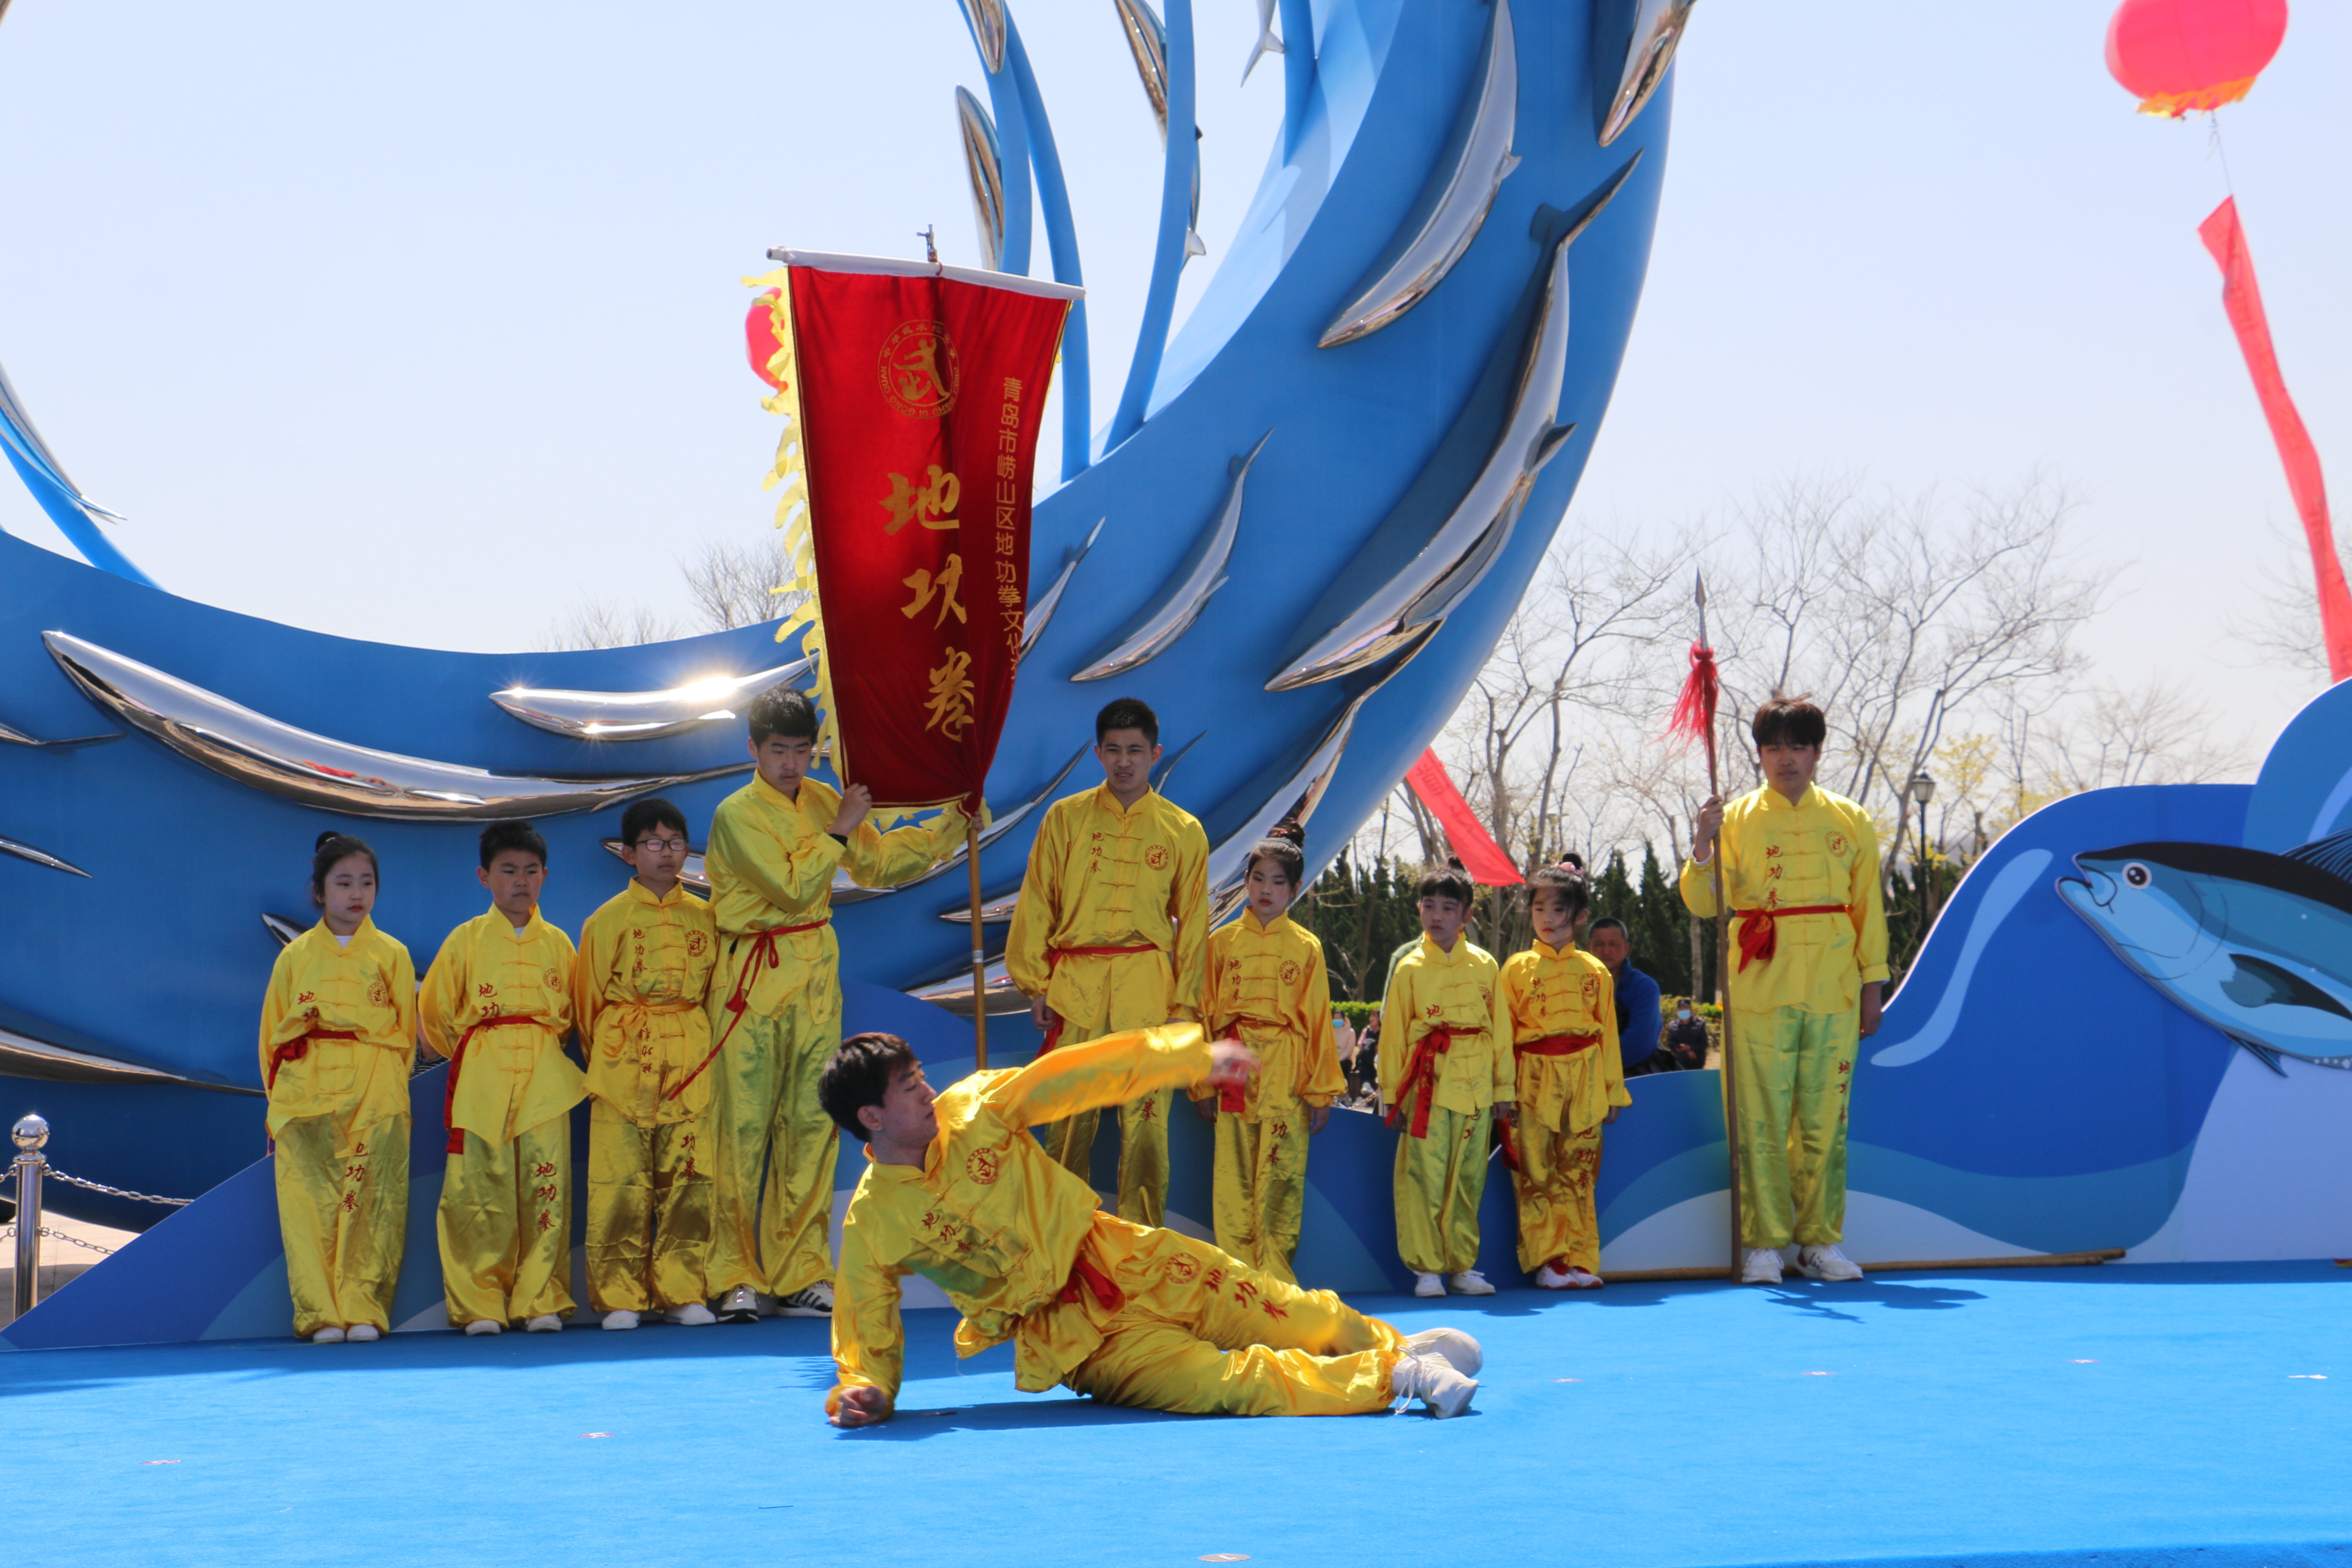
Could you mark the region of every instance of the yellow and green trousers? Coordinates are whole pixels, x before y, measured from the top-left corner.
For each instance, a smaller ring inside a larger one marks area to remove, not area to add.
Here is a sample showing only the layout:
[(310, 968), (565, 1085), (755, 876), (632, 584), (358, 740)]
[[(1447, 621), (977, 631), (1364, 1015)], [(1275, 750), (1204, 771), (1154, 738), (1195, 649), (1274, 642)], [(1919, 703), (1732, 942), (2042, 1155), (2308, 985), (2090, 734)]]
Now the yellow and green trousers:
[(708, 1070), (714, 1077), (709, 1114), (713, 1156), (710, 1161), (712, 1226), (705, 1275), (712, 1297), (744, 1285), (781, 1299), (833, 1278), (830, 1230), (839, 1142), (839, 1130), (817, 1100), (818, 1077), (842, 1040), (837, 1007), (826, 1018), (796, 1005), (772, 1017), (746, 1011)]
[(1312, 1110), (1302, 1102), (1282, 1109), (1262, 1109), (1257, 1115), (1221, 1110), (1215, 1119), (1213, 1165), (1213, 1207), (1217, 1247), (1271, 1279), (1295, 1285), (1293, 1263), (1300, 1235)]
[(592, 1102), (586, 1200), (585, 1269), (592, 1308), (597, 1312), (662, 1310), (700, 1301), (709, 1293), (704, 1278), (713, 1221), (708, 1117), (656, 1124), (639, 1124), (600, 1098)]
[(1485, 1110), (1464, 1112), (1432, 1107), (1425, 1137), (1416, 1138), (1407, 1129), (1398, 1137), (1393, 1193), (1399, 1253), (1406, 1267), (1417, 1272), (1446, 1275), (1475, 1268), (1480, 1241), (1478, 1212), (1486, 1178), (1490, 1113)]
[(1858, 1047), (1858, 1010), (1827, 1014), (1785, 1008), (1732, 1012), (1730, 1039), (1738, 1108), (1742, 1246), (1759, 1247), (1829, 1244), (1841, 1241), (1846, 1194), (1846, 1134), (1852, 1078)]

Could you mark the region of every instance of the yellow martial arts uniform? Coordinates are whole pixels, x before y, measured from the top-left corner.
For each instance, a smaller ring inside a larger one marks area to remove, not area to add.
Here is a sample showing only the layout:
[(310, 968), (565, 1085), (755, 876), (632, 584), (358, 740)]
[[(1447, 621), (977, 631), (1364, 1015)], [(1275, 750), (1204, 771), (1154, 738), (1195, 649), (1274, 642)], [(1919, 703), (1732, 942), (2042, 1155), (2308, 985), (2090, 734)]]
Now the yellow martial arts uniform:
[(570, 1110), (587, 1096), (585, 1075), (562, 1052), (572, 1027), (572, 942), (537, 910), (519, 931), (496, 907), (453, 931), (427, 972), (419, 1008), (427, 1042), (450, 1060), (446, 1112), (451, 1142), (436, 1222), (447, 1315), (457, 1327), (482, 1320), (507, 1322), (570, 1313)]
[(1492, 956), (1462, 936), (1449, 953), (1427, 937), (1392, 966), (1383, 1004), (1378, 1054), (1379, 1086), (1391, 1126), (1401, 1128), (1394, 1164), (1394, 1205), (1400, 1257), (1415, 1272), (1450, 1274), (1475, 1268), (1480, 1244), (1478, 1215), (1488, 1161), (1490, 1107), (1510, 1101), (1517, 1089), (1512, 1054), (1498, 1044), (1504, 1027), (1497, 1016), (1497, 967)]
[(1505, 963), (1500, 973), (1498, 1015), (1516, 1059), (1517, 1122), (1511, 1136), (1516, 1156), (1519, 1263), (1529, 1273), (1550, 1262), (1562, 1272), (1576, 1266), (1598, 1273), (1601, 1249), (1593, 1194), (1601, 1153), (1602, 1123), (1611, 1107), (1633, 1103), (1623, 1078), (1612, 975), (1604, 963), (1573, 944), (1557, 950), (1539, 941)]
[[(1768, 784), (1727, 804), (1721, 835), (1724, 879), (1738, 956), (1729, 953), (1729, 1032), (1738, 1100), (1743, 1246), (1827, 1245), (1841, 1240), (1845, 1201), (1845, 1142), (1851, 1078), (1858, 1045), (1860, 986), (1889, 977), (1874, 828), (1860, 805), (1812, 785), (1794, 805)], [(1682, 868), (1679, 890), (1688, 910), (1705, 918), (1716, 913), (1711, 867), (1693, 861)]]
[(267, 1127), (275, 1143), (276, 1188), (297, 1334), (306, 1338), (321, 1328), (365, 1325), (385, 1331), (403, 1254), (407, 1206), (411, 1118), (408, 1082), (412, 1061), (417, 982), (405, 946), (365, 921), (343, 944), (321, 922), (279, 951), (266, 994), (259, 1032), (261, 1069), (268, 1098)]
[(1204, 1022), (1212, 1037), (1237, 1037), (1259, 1055), (1262, 1070), (1245, 1089), (1222, 1093), (1204, 1085), (1190, 1091), (1196, 1100), (1217, 1096), (1222, 1101), (1214, 1133), (1213, 1205), (1216, 1243), (1221, 1249), (1271, 1278), (1295, 1284), (1292, 1262), (1299, 1240), (1311, 1110), (1328, 1107), (1346, 1088), (1333, 1037), (1328, 978), (1319, 941), (1284, 914), (1266, 927), (1251, 910), (1212, 934), (1209, 942)]
[(1062, 1047), (1021, 1068), (974, 1073), (937, 1098), (938, 1131), (920, 1167), (870, 1163), (846, 1210), (832, 1335), (838, 1378), (826, 1409), (850, 1386), (872, 1385), (897, 1398), (905, 1357), (899, 1281), (917, 1273), (937, 1284), (963, 1314), (954, 1338), (961, 1357), (1013, 1341), (1017, 1387), (1037, 1393), (1059, 1383), (1108, 1402), (1189, 1413), (1320, 1415), (1378, 1412), (1392, 1404), (1391, 1373), (1405, 1347), (1395, 1329), (1351, 1310), (1328, 1291), (1309, 1292), (1255, 1271), (1204, 1243), (1099, 1214), (1094, 1191), (1045, 1153), (1027, 1128), (1206, 1078), (1212, 1056), (1199, 1026), (1181, 1025), (1124, 1033)]
[(844, 843), (825, 831), (841, 807), (839, 792), (814, 779), (803, 779), (793, 800), (757, 777), (720, 803), (714, 815), (706, 858), (721, 954), (709, 988), (711, 1107), (713, 1228), (705, 1274), (714, 1297), (744, 1286), (782, 1299), (831, 1278), (829, 1237), (839, 1131), (817, 1101), (817, 1079), (841, 1039), (837, 942), (830, 925), (831, 885), (838, 868), (860, 887), (888, 887), (913, 879), (951, 853), (965, 838), (967, 817), (952, 806), (931, 823), (882, 833), (865, 822)]
[[(1107, 785), (1051, 805), (1036, 834), (1009, 933), (1006, 958), (1008, 976), (1024, 995), (1045, 998), (1059, 1021), (1048, 1034), (1047, 1049), (1074, 1045), (1114, 1032), (1200, 1018), (1207, 939), (1206, 837), (1195, 818), (1153, 791), (1124, 809)], [(1171, 1095), (1160, 1090), (1121, 1106), (1118, 1213), (1135, 1223), (1156, 1226), (1164, 1216), (1169, 1171), (1166, 1122)], [(1046, 1131), (1047, 1147), (1069, 1171), (1088, 1182), (1098, 1110), (1091, 1107)]]
[(687, 1078), (709, 1058), (711, 1037), (706, 1000), (719, 947), (710, 907), (681, 886), (658, 898), (635, 879), (584, 923), (573, 974), (573, 1016), (584, 1056), (591, 1106), (585, 1261), (592, 1306), (595, 1311), (667, 1310), (703, 1300), (711, 1218), (708, 1113), (711, 1081), (708, 1072)]

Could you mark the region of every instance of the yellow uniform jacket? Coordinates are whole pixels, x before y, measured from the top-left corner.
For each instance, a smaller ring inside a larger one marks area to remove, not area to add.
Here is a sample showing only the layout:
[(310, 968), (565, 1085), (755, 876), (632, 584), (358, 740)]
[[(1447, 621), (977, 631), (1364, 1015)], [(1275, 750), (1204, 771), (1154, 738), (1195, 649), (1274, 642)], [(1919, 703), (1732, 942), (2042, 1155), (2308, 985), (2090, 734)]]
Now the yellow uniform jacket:
[(1378, 1075), (1384, 1110), (1397, 1105), (1417, 1043), (1436, 1026), (1471, 1031), (1455, 1036), (1437, 1062), (1433, 1107), (1451, 1111), (1472, 1114), (1514, 1098), (1517, 1078), (1512, 1052), (1501, 1041), (1508, 1027), (1497, 1012), (1497, 966), (1491, 955), (1462, 936), (1449, 953), (1424, 935), (1418, 947), (1405, 953), (1391, 969), (1378, 1047)]
[[(710, 906), (680, 885), (659, 899), (634, 878), (624, 889), (593, 914), (583, 928), (572, 983), (573, 1018), (586, 1062), (587, 1091), (639, 1126), (692, 1120), (709, 1107), (710, 1075), (696, 1071), (710, 1054), (710, 1027), (705, 1004), (719, 950)], [(693, 1073), (681, 1093), (677, 1086)]]
[[(1852, 1011), (1859, 1005), (1861, 984), (1888, 979), (1887, 941), (1881, 900), (1878, 848), (1872, 822), (1857, 804), (1812, 785), (1794, 805), (1767, 784), (1727, 804), (1721, 836), (1722, 868), (1734, 939), (1728, 994), (1734, 1008), (1756, 1012), (1785, 1007), (1822, 1014)], [(1771, 921), (1775, 955), (1741, 965), (1742, 928), (1759, 929), (1764, 918), (1742, 919), (1751, 910), (1834, 907), (1843, 912), (1790, 915)], [(1711, 867), (1686, 860), (1678, 883), (1688, 910), (1705, 918), (1716, 914)]]
[[(1241, 1115), (1249, 1120), (1286, 1114), (1297, 1103), (1327, 1108), (1346, 1089), (1333, 1036), (1328, 983), (1319, 940), (1285, 915), (1261, 926), (1255, 910), (1245, 910), (1241, 918), (1213, 933), (1209, 940), (1204, 1023), (1212, 1038), (1237, 1036), (1261, 1057), (1261, 1072), (1244, 1093)], [(1216, 1092), (1204, 1086), (1193, 1091), (1196, 1099)]]
[(1097, 1213), (1097, 1193), (1048, 1155), (1027, 1128), (1207, 1078), (1212, 1055), (1198, 1026), (1178, 1025), (1129, 1032), (1058, 1049), (1021, 1068), (978, 1072), (948, 1088), (935, 1101), (939, 1128), (921, 1168), (870, 1162), (850, 1200), (843, 1224), (832, 1330), (837, 1388), (873, 1384), (896, 1398), (904, 1364), (899, 1280), (918, 1273), (940, 1287), (964, 1316), (954, 1335), (960, 1355), (969, 1356), (1014, 1338), (1018, 1387), (1032, 1393), (1052, 1387), (1096, 1350), (1101, 1340), (1080, 1313), (1029, 1313), (1058, 1300)]
[(1595, 1043), (1564, 1056), (1517, 1055), (1517, 1104), (1520, 1124), (1537, 1123), (1573, 1135), (1601, 1123), (1610, 1107), (1631, 1105), (1633, 1097), (1625, 1087), (1613, 998), (1614, 980), (1604, 963), (1571, 943), (1559, 951), (1539, 941), (1505, 963), (1500, 973), (1498, 1014), (1512, 1048), (1559, 1036), (1598, 1036)]
[[(751, 977), (746, 1000), (751, 1013), (775, 1017), (798, 1003), (809, 1006), (814, 1021), (827, 1021), (838, 1011), (837, 944), (829, 922), (832, 883), (838, 868), (860, 887), (881, 888), (907, 882), (929, 870), (964, 838), (968, 818), (952, 805), (931, 823), (881, 832), (863, 822), (845, 844), (825, 831), (840, 810), (840, 792), (813, 778), (803, 778), (793, 800), (756, 777), (720, 803), (714, 813), (705, 859), (712, 891), (711, 909), (719, 934), (730, 939), (787, 927), (813, 927), (776, 939), (777, 965), (759, 969)], [(736, 967), (723, 969), (719, 984), (732, 986)]]
[(1066, 964), (1056, 973), (1051, 953), (1087, 948), (1156, 946), (1168, 971), (1169, 1017), (1196, 1020), (1201, 1015), (1206, 952), (1206, 837), (1196, 819), (1153, 791), (1124, 809), (1107, 786), (1054, 803), (1039, 826), (1009, 933), (1006, 958), (1008, 977), (1025, 996), (1045, 995), (1057, 1014), (1088, 1018), (1105, 1014), (1099, 999), (1071, 994), (1071, 989), (1108, 985), (1114, 965)]
[[(364, 919), (347, 944), (340, 944), (321, 922), (301, 934), (278, 952), (265, 997), (259, 1033), (261, 1075), (268, 1095), (268, 1129), (273, 1137), (292, 1120), (356, 1111), (355, 1129), (408, 1114), (417, 984), (406, 947)], [(356, 1039), (317, 1038), (320, 1032), (353, 1033)]]
[[(465, 1048), (463, 1060), (451, 1062), (450, 1125), (495, 1144), (509, 1142), (518, 1134), (567, 1112), (587, 1096), (584, 1074), (562, 1052), (562, 1043), (572, 1029), (571, 991), (574, 950), (570, 939), (535, 909), (528, 924), (518, 931), (496, 907), (452, 931), (428, 971), (419, 1004), (426, 1040), (445, 1057)], [(476, 1027), (495, 1017), (529, 1017), (530, 1023)]]

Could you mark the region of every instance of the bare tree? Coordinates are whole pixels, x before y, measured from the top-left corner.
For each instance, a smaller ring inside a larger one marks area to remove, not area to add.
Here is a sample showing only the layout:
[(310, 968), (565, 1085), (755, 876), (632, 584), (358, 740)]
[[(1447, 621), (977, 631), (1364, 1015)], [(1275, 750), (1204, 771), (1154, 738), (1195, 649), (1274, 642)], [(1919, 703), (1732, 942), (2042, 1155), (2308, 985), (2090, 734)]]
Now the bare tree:
[(792, 569), (783, 534), (779, 531), (755, 546), (712, 542), (693, 560), (679, 566), (703, 630), (715, 631), (779, 620), (795, 608), (803, 595), (782, 591), (781, 585), (792, 580)]
[(575, 650), (634, 646), (673, 639), (682, 634), (675, 623), (641, 605), (621, 605), (608, 601), (593, 600), (580, 602), (539, 640), (538, 647), (550, 651)]
[(2256, 605), (2251, 612), (2232, 611), (2226, 623), (2228, 633), (2250, 657), (2242, 662), (2250, 666), (2287, 668), (2310, 677), (2315, 690), (2330, 683), (2331, 678), (2313, 579), (2313, 559), (2305, 540), (2273, 521), (2269, 542), (2257, 556)]

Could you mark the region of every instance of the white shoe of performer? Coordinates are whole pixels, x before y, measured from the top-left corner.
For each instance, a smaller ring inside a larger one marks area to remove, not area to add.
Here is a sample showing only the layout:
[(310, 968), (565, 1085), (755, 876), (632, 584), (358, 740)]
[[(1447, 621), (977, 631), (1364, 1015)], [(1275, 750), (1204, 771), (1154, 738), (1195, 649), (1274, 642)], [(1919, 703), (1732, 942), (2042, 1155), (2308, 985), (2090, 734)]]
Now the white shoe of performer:
[(668, 1322), (687, 1326), (707, 1326), (717, 1321), (716, 1317), (705, 1304), (696, 1301), (668, 1310), (665, 1315)]
[(830, 1281), (820, 1281), (781, 1300), (777, 1306), (777, 1315), (785, 1317), (821, 1318), (830, 1319), (834, 1310), (834, 1292)]
[(1535, 1276), (1535, 1283), (1538, 1289), (1552, 1290), (1561, 1290), (1574, 1288), (1571, 1274), (1556, 1269), (1551, 1263), (1547, 1262), (1539, 1268)]
[(1783, 1276), (1783, 1259), (1778, 1248), (1751, 1247), (1745, 1249), (1739, 1282), (1758, 1284), (1780, 1284)]
[(719, 1300), (715, 1315), (721, 1321), (731, 1324), (755, 1322), (760, 1315), (759, 1298), (750, 1286), (739, 1286), (727, 1291)]
[(1399, 1361), (1392, 1373), (1392, 1394), (1399, 1399), (1421, 1398), (1433, 1418), (1454, 1416), (1467, 1409), (1478, 1385), (1475, 1381), (1462, 1374), (1445, 1359), (1436, 1354), (1408, 1355)]
[(1442, 1358), (1465, 1377), (1475, 1377), (1483, 1367), (1483, 1352), (1477, 1341), (1464, 1331), (1448, 1327), (1441, 1327), (1407, 1336), (1406, 1350), (1409, 1355), (1434, 1355)]
[(635, 1310), (624, 1309), (616, 1309), (605, 1314), (602, 1321), (602, 1327), (607, 1331), (625, 1331), (635, 1330), (640, 1326), (640, 1316)]
[(1444, 1282), (1441, 1275), (1432, 1272), (1418, 1272), (1412, 1294), (1419, 1298), (1441, 1298), (1446, 1293)]
[(559, 1315), (550, 1313), (539, 1315), (529, 1320), (525, 1325), (526, 1332), (549, 1332), (561, 1331), (564, 1325)]
[(1485, 1279), (1477, 1269), (1466, 1269), (1451, 1275), (1446, 1282), (1454, 1293), (1468, 1296), (1484, 1296), (1496, 1294), (1496, 1287)]
[(1592, 1289), (1603, 1288), (1605, 1280), (1599, 1275), (1580, 1266), (1571, 1266), (1569, 1271), (1570, 1288), (1580, 1289)]
[(352, 1342), (370, 1342), (377, 1341), (381, 1337), (380, 1332), (374, 1326), (368, 1324), (359, 1324), (350, 1326), (346, 1332), (346, 1339)]
[(1809, 1278), (1830, 1282), (1848, 1282), (1864, 1279), (1864, 1270), (1844, 1256), (1837, 1244), (1806, 1246), (1801, 1248), (1797, 1261), (1799, 1272)]
[(310, 1338), (310, 1342), (316, 1344), (342, 1343), (347, 1338), (345, 1330), (341, 1326), (329, 1325), (317, 1330)]
[(503, 1331), (505, 1325), (499, 1321), (484, 1319), (474, 1321), (467, 1324), (464, 1331), (467, 1336), (488, 1335), (498, 1335)]

